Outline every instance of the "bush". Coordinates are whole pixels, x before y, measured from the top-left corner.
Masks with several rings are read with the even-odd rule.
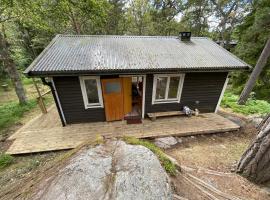
[[[222,107],[227,108],[231,108],[234,112],[241,113],[246,115],[253,114],[259,114],[263,115],[269,113],[270,113],[270,103],[264,100],[257,100],[253,97],[254,98],[249,98],[245,105],[238,105],[237,102],[239,98],[239,96],[232,93],[233,92],[227,91],[226,91],[222,100],[221,105]]]
[[[12,102],[6,103],[0,106],[0,133],[1,131],[1,130],[9,126],[14,123],[15,123],[22,117],[24,113],[30,110],[36,106],[37,104],[36,100],[32,99],[33,100],[29,100],[27,104],[21,105],[20,104],[16,102]]]
[[[0,169],[4,168],[12,164],[14,160],[14,157],[10,156],[12,155],[6,154],[2,154],[1,152],[0,157]]]
[[[174,163],[166,156],[162,150],[152,143],[145,140],[141,140],[134,137],[124,137],[123,140],[129,144],[136,145],[141,145],[147,148],[153,152],[158,158],[160,161],[162,166],[163,166],[167,173],[168,173],[173,176],[175,176],[177,171],[177,169]]]

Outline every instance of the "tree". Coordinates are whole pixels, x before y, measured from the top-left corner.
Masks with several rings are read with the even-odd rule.
[[[192,35],[199,36],[205,36],[208,32],[209,28],[208,21],[209,16],[210,18],[211,8],[208,0],[191,0],[185,5],[185,9],[183,17],[181,21],[187,25],[189,29],[192,33]]]
[[[27,100],[26,96],[20,76],[19,72],[18,72],[14,61],[12,58],[10,51],[10,46],[7,39],[5,34],[4,23],[10,20],[15,17],[11,11],[9,6],[13,6],[9,4],[11,3],[9,2],[1,2],[3,3],[1,7],[0,8],[0,24],[2,27],[2,29],[0,33],[0,59],[2,62],[5,70],[9,76],[14,86],[16,94],[18,98],[20,103],[23,104],[27,102]]]
[[[106,28],[107,29],[106,32],[108,34],[112,34],[116,35],[123,34],[123,27],[121,27],[122,24],[124,20],[125,14],[125,8],[126,0],[109,0],[110,8],[108,12],[108,18]]]
[[[269,38],[262,52],[254,69],[253,70],[252,74],[251,74],[249,79],[247,83],[240,96],[238,103],[241,104],[245,104],[247,100],[249,95],[253,88],[259,76],[267,62],[267,60],[270,56],[270,38]]]
[[[258,134],[256,138],[244,153],[238,163],[237,168],[237,173],[238,173],[244,176],[250,180],[255,182],[258,183],[262,183],[270,180],[270,116],[269,114],[261,124],[258,131]]]
[[[149,4],[148,0],[135,0],[131,2],[130,6],[127,11],[127,23],[129,24],[127,28],[127,32],[128,34],[143,35],[151,35],[152,27],[152,20],[150,12],[151,8],[150,4]]]
[[[3,33],[0,33],[0,59],[3,63],[4,67],[8,74],[15,88],[16,93],[18,97],[20,103],[23,104],[27,102],[27,100],[23,86],[22,82],[21,81],[20,75],[12,58],[9,51],[9,45]]]
[[[216,32],[217,30],[220,34],[221,46],[225,47],[225,44],[229,44],[231,35],[236,25],[241,23],[244,17],[244,13],[248,10],[250,2],[249,0],[232,0],[224,1],[214,0],[210,0],[211,4],[212,4],[213,8],[212,12],[216,19],[217,20],[213,19],[212,20],[217,23]]]
[[[152,9],[151,8],[151,13],[153,25],[155,35],[174,35],[179,33],[179,23],[177,23],[176,18],[183,10],[184,9],[183,5],[182,0],[153,0],[155,1],[151,1],[150,0]]]
[[[243,23],[236,27],[235,35],[238,40],[238,43],[234,52],[236,55],[252,66],[255,66],[258,59],[265,45],[265,43],[268,39],[270,34],[270,19],[269,15],[270,11],[270,1],[266,0],[256,0],[252,6],[252,11],[244,19]],[[256,94],[256,98],[270,100],[269,92],[270,88],[270,78],[269,80],[270,72],[270,58],[266,64],[258,79],[257,80],[253,90]],[[243,87],[247,81],[249,74],[247,71],[233,73],[232,82],[233,86],[238,92],[242,91]]]

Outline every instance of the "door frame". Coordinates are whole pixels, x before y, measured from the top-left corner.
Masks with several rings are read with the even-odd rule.
[[[142,104],[142,109],[141,107],[142,111],[142,119],[144,119],[145,113],[145,99],[146,83],[146,74],[129,74],[127,75],[119,75],[119,77],[137,77],[135,76],[143,77],[143,89]]]

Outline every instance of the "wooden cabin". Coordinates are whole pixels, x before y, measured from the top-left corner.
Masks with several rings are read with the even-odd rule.
[[[184,32],[179,37],[173,36],[133,36],[67,35],[57,35],[44,50],[24,72],[30,77],[41,77],[43,82],[51,87],[61,120],[63,125],[75,123],[122,120],[132,118],[144,118],[150,113],[182,111],[184,105],[192,109],[198,109],[201,113],[216,112],[218,108],[228,81],[229,71],[249,69],[249,65],[218,45],[210,39],[203,37],[190,37],[190,33]]]

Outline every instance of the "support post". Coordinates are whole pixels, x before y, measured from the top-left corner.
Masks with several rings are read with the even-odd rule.
[[[43,114],[46,114],[47,112],[47,110],[41,94],[39,90],[38,86],[35,79],[34,78],[32,79],[38,94],[38,98],[37,98],[39,106]]]

